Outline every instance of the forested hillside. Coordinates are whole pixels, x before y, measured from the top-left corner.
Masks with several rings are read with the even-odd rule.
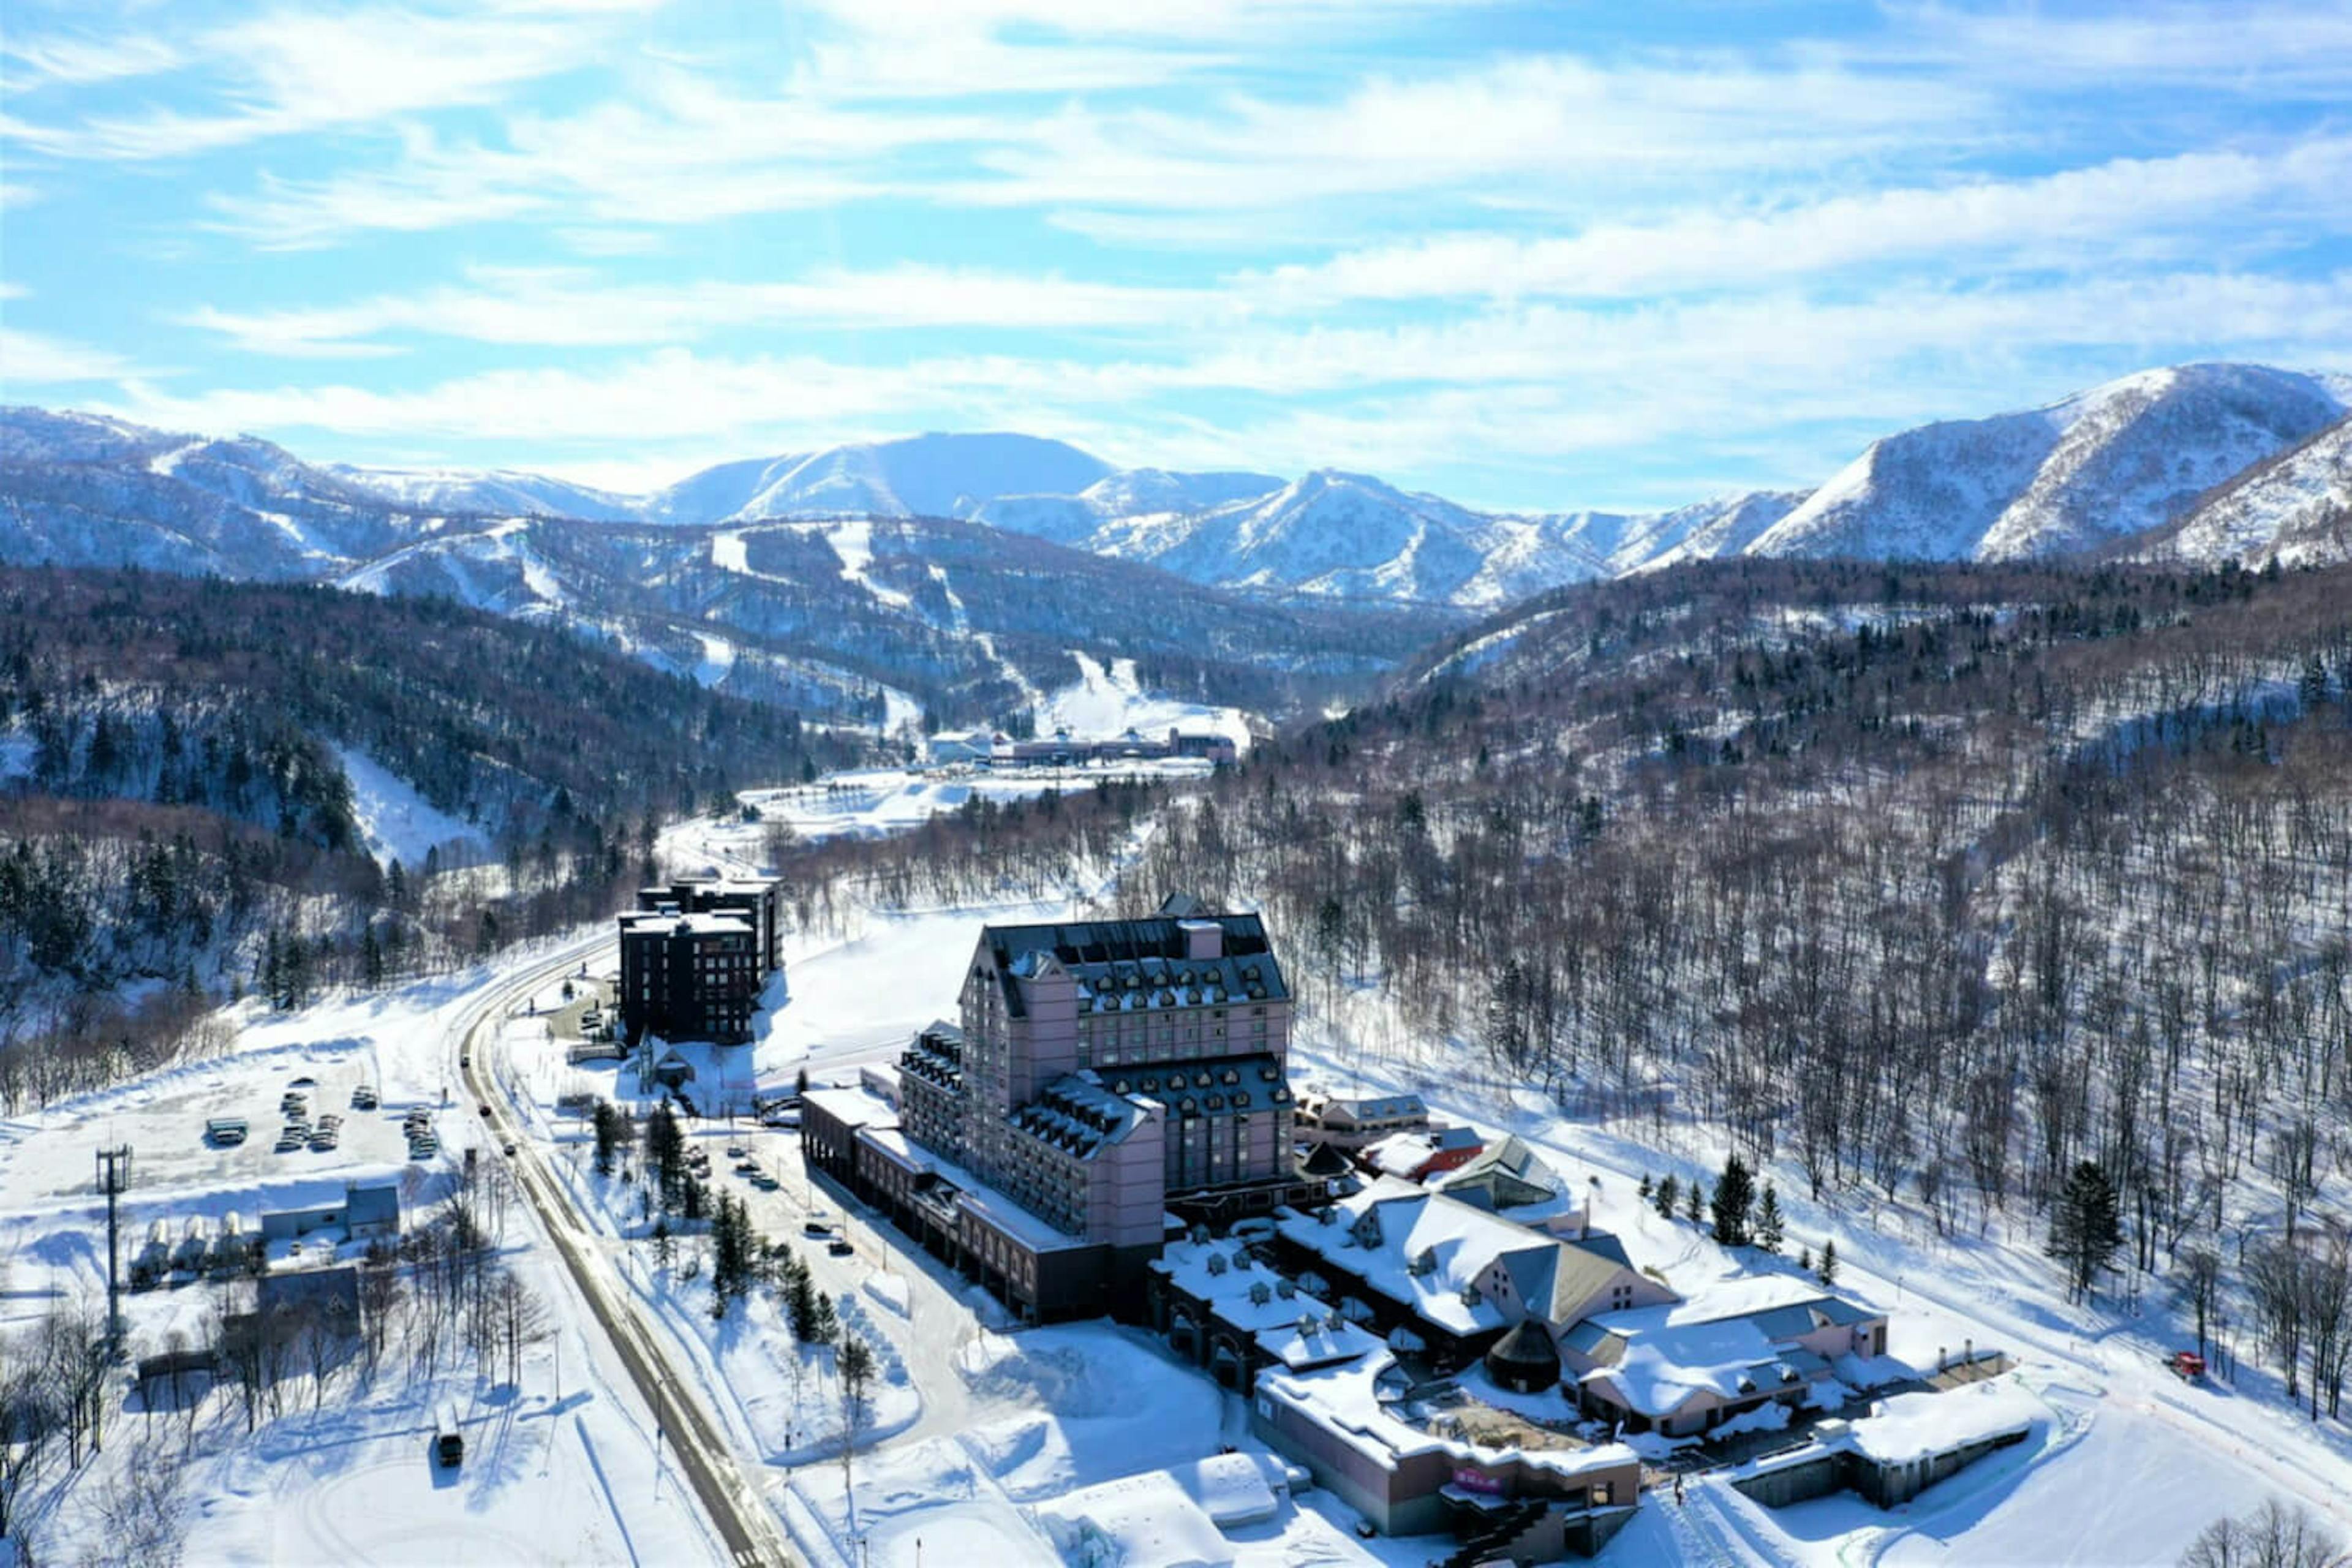
[[[1310,1004],[1368,988],[1428,1074],[1459,1075],[1474,1060],[1499,1084],[1538,1084],[1568,1113],[1622,1123],[1652,1144],[1695,1133],[1798,1166],[1818,1198],[1917,1205],[1955,1235],[2011,1222],[2039,1231],[2069,1173],[2094,1162],[2118,1190],[2131,1240],[2120,1287],[2157,1279],[2211,1295],[2224,1237],[2248,1260],[2226,1283],[2294,1391],[2336,1400],[2352,1339],[2305,1321],[2352,1289],[2344,1224],[2352,1205],[2352,575],[1747,563],[1696,567],[1540,599],[1437,650],[1383,702],[1263,747],[1192,810],[1168,811],[1128,877],[1129,904],[1168,886],[1260,903],[1286,932]]]
[[[178,1031],[228,989],[260,989],[288,1005],[330,979],[367,983],[442,963],[602,912],[636,877],[656,821],[747,783],[795,776],[856,760],[861,742],[803,729],[792,712],[725,696],[561,633],[433,599],[386,599],[317,587],[243,584],[137,572],[0,571],[0,1045],[6,1074],[105,1072],[107,1052],[179,1049]],[[350,768],[364,763],[467,833],[473,852],[409,863],[367,852]]]

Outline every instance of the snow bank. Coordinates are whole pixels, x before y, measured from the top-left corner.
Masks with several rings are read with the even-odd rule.
[[[1791,1412],[1789,1406],[1776,1402],[1769,1402],[1725,1420],[1707,1435],[1716,1439],[1753,1432],[1770,1432],[1785,1430],[1790,1425]]]
[[[1018,1336],[983,1334],[959,1352],[959,1366],[976,1396],[1002,1400],[1023,1413],[975,1426],[961,1436],[974,1461],[1016,1501],[1038,1501],[1145,1468],[1160,1468],[1209,1457],[1220,1445],[1220,1394],[1196,1370],[1179,1366],[1106,1325],[1076,1324]]]
[[[877,1273],[866,1276],[861,1286],[862,1291],[878,1306],[902,1319],[908,1317],[910,1310],[908,1282],[901,1276]]]
[[[1065,1562],[1079,1568],[1121,1568],[1125,1565],[1163,1565],[1167,1568],[1229,1568],[1236,1553],[1204,1510],[1170,1474],[1155,1470],[1098,1484],[1037,1506],[1037,1522],[1061,1552]]]

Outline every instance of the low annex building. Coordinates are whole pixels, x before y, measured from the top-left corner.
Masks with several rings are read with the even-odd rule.
[[[1886,1315],[1789,1276],[1768,1276],[1708,1291],[1703,1300],[1685,1300],[1659,1277],[1635,1268],[1616,1237],[1580,1229],[1571,1236],[1531,1228],[1448,1193],[1384,1177],[1361,1192],[1310,1212],[1289,1211],[1278,1216],[1276,1234],[1288,1261],[1341,1297],[1343,1308],[1423,1351],[1433,1366],[1464,1366],[1528,1322],[1538,1323],[1558,1352],[1559,1381],[1584,1414],[1635,1431],[1696,1436],[1772,1403],[1833,1408],[1853,1392],[1883,1380],[1875,1363],[1885,1352]],[[1529,1379],[1541,1359],[1523,1335],[1496,1380],[1507,1385]]]
[[[1575,1240],[1529,1229],[1468,1202],[1395,1178],[1382,1178],[1361,1192],[1310,1212],[1287,1211],[1276,1217],[1276,1234],[1289,1258],[1361,1304],[1364,1315],[1386,1331],[1407,1329],[1439,1364],[1464,1365],[1524,1318],[1538,1317],[1555,1329],[1596,1312],[1678,1300],[1667,1285],[1635,1269],[1614,1237],[1588,1234]]]
[[[329,1198],[312,1204],[262,1210],[259,1215],[260,1233],[265,1241],[292,1240],[321,1229],[339,1228],[351,1237],[398,1235],[401,1226],[401,1204],[398,1185],[390,1183],[346,1184],[341,1199]]]
[[[1743,1282],[1745,1289],[1715,1292],[1703,1300],[1599,1314],[1568,1327],[1558,1338],[1566,1367],[1576,1378],[1580,1405],[1587,1413],[1637,1432],[1654,1430],[1670,1436],[1699,1435],[1769,1404],[1834,1408],[1871,1375],[1859,1363],[1885,1352],[1886,1315],[1828,1293],[1799,1278],[1771,1277]],[[1850,1381],[1839,1377],[1841,1361],[1852,1373]]]
[[[1429,1110],[1420,1096],[1412,1093],[1346,1094],[1313,1087],[1300,1094],[1297,1114],[1297,1133],[1304,1143],[1334,1148],[1350,1154],[1392,1134],[1425,1132],[1430,1125]]]
[[[1781,1507],[1842,1489],[1852,1489],[1882,1509],[1897,1508],[1933,1485],[1999,1449],[2024,1443],[2051,1423],[2051,1411],[2012,1379],[1998,1379],[1940,1393],[1916,1392],[1895,1395],[1876,1403],[1868,1415],[1849,1420],[1824,1420],[1814,1426],[1805,1446],[1749,1461],[1730,1473],[1731,1486],[1769,1507]]]
[[[1341,1364],[1381,1352],[1381,1342],[1319,1300],[1300,1291],[1292,1280],[1256,1262],[1244,1241],[1213,1241],[1200,1233],[1167,1245],[1151,1265],[1146,1295],[1151,1324],[1177,1352],[1202,1364],[1223,1385],[1248,1394],[1260,1373],[1270,1368],[1299,1373]]]
[[[1569,1552],[1593,1555],[1630,1520],[1638,1503],[1642,1469],[1637,1454],[1621,1443],[1591,1445],[1528,1429],[1510,1447],[1454,1435],[1455,1421],[1443,1399],[1417,1386],[1391,1355],[1384,1352],[1340,1365],[1302,1373],[1270,1369],[1259,1377],[1252,1401],[1252,1430],[1306,1467],[1322,1485],[1387,1534],[1416,1534],[1449,1530],[1470,1545],[1461,1561],[1552,1561]]]

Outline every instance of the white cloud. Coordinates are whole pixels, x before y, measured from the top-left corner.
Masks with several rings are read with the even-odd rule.
[[[1697,438],[1721,442],[1864,409],[1889,426],[1913,416],[2010,405],[2021,381],[2051,363],[2236,354],[2294,363],[2340,358],[2352,338],[2352,273],[2304,281],[2227,274],[2189,274],[1981,290],[1903,290],[1833,304],[1790,295],[1597,310],[1545,306],[1489,311],[1466,321],[1391,328],[1265,331],[1196,357],[1093,363],[1011,355],[939,355],[888,363],[846,363],[808,354],[733,356],[667,350],[588,369],[501,369],[397,393],[341,384],[175,395],[148,381],[133,384],[126,416],[184,428],[327,429],[352,436],[710,446],[798,445],[842,435],[954,424],[1056,431],[1177,429],[1192,395],[1244,393],[1277,401],[1265,427],[1293,432],[1280,456],[1393,468],[1446,457],[1434,434],[1419,448],[1409,432],[1447,430],[1499,462]],[[1245,422],[1227,417],[1194,426],[1225,451],[1247,448]],[[1334,443],[1313,458],[1306,437]]]
[[[2273,245],[2282,228],[2299,244],[2319,234],[2352,234],[2352,140],[2326,137],[2267,154],[2215,151],[2153,160],[2118,160],[2093,167],[2012,180],[1970,179],[1937,187],[1882,189],[1757,211],[1696,212],[1650,224],[1598,223],[1574,235],[1530,239],[1486,234],[1446,234],[1345,253],[1327,261],[1237,276],[1234,286],[1272,307],[1311,308],[1350,300],[1493,297],[1639,298],[1697,289],[1745,289],[1798,279],[1824,280],[1844,269],[1927,260],[1948,271],[1963,256],[1979,264],[2081,271]]]
[[[0,395],[13,395],[18,387],[110,381],[139,374],[134,364],[110,351],[37,332],[0,324]]]
[[[1069,63],[1064,50],[1028,48],[1052,66],[901,63],[890,95],[842,89],[845,79],[876,89],[885,79],[824,54],[780,92],[732,92],[704,72],[655,65],[633,79],[631,93],[568,115],[511,114],[495,142],[410,129],[395,162],[215,198],[227,227],[268,247],[329,246],[373,230],[417,231],[474,221],[551,219],[571,226],[683,224],[881,199],[1066,211],[1066,226],[1102,236],[1209,215],[1261,214],[1279,230],[1329,232],[1315,205],[1425,193],[1462,201],[1605,210],[1670,181],[1730,183],[1763,171],[1819,174],[1864,159],[1948,149],[1991,133],[1992,106],[1970,87],[1903,72],[1861,72],[1804,58],[1755,65],[1711,56],[1602,64],[1566,55],[1511,58],[1426,77],[1364,79],[1335,98],[1177,95],[1183,107],[1098,107],[1075,95],[1045,110],[966,101]],[[929,43],[952,54],[961,35],[945,25]]]
[[[1427,79],[1369,79],[1336,102],[1295,102],[1229,96],[1186,114],[1156,108],[1100,111],[1072,105],[1041,124],[1032,142],[991,152],[983,159],[996,177],[949,185],[947,195],[971,203],[1171,211],[1274,209],[1318,199],[1439,190],[1472,196],[1491,193],[1538,205],[1591,205],[1640,184],[1765,171],[1823,170],[1897,147],[1948,146],[1980,134],[1990,105],[1965,85],[1800,61],[1778,68],[1707,58],[1603,65],[1570,56],[1517,58]]]
[[[417,232],[478,221],[545,220],[577,226],[698,224],[747,214],[807,210],[919,187],[911,177],[892,172],[892,160],[908,153],[961,147],[999,135],[998,122],[975,114],[844,110],[805,99],[731,95],[672,66],[649,68],[632,99],[605,100],[573,115],[515,114],[506,120],[500,146],[413,128],[404,132],[401,158],[387,168],[351,170],[310,182],[265,180],[257,195],[213,198],[226,227],[268,247],[300,247],[339,244],[374,230]]]
[[[1989,79],[2069,90],[2165,84],[2189,85],[2201,93],[2244,93],[2265,97],[2320,92],[2338,96],[2352,81],[2352,10],[2328,0],[2286,5],[2245,1],[2228,5],[2135,4],[2063,8],[2015,5],[1966,7],[1935,5],[1897,7],[1893,38],[1874,52],[1974,73]]]
[[[1139,288],[1046,276],[1016,276],[974,269],[908,265],[866,273],[827,268],[790,282],[703,281],[615,286],[578,269],[474,269],[466,287],[378,297],[338,307],[238,312],[205,306],[180,318],[185,323],[226,335],[247,352],[293,356],[377,355],[394,350],[379,340],[391,333],[437,336],[494,344],[579,347],[648,346],[694,341],[717,332],[786,324],[806,329],[968,326],[997,329],[1196,327],[1229,311],[1213,290]]]
[[[596,62],[614,43],[612,6],[593,3],[483,9],[440,15],[392,6],[331,11],[293,6],[197,34],[180,43],[149,40],[159,70],[174,62],[203,67],[219,81],[212,102],[200,109],[157,108],[133,114],[97,114],[72,123],[10,121],[5,132],[32,150],[61,157],[141,162],[182,157],[266,139],[341,128],[378,126],[391,117],[423,110],[496,102],[516,85]],[[62,71],[74,68],[80,57],[56,44],[37,58]],[[101,68],[103,60],[80,66],[85,72]]]
[[[0,43],[0,53],[22,68],[10,70],[8,87],[12,92],[33,89],[47,84],[80,85],[153,75],[174,68],[184,61],[184,50],[167,39],[151,35],[121,33],[101,37],[55,35],[14,37]]]

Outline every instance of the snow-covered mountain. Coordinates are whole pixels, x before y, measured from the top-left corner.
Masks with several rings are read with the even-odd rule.
[[[1777,556],[1944,559],[2000,559],[2086,552],[2174,521],[2207,490],[2300,441],[2345,413],[2351,388],[2343,380],[2250,365],[2197,364],[2139,373],[2032,411],[1929,425],[1876,441],[1801,505],[1751,542],[1747,552]]]
[[[1073,495],[1111,473],[1109,465],[1064,442],[1014,434],[930,434],[897,440],[839,446],[811,454],[724,464],[694,475],[646,499],[639,515],[665,522],[705,523],[835,515],[966,517],[998,497],[1017,494]]]
[[[100,416],[17,407],[0,412],[0,560],[73,565],[130,565],[239,578],[297,579],[398,547],[443,527],[442,520],[402,510],[325,470],[310,467],[275,445],[250,436],[221,440],[161,431]]]
[[[1382,605],[1285,606],[1255,602],[1130,562],[1087,554],[950,518],[853,515],[772,521],[646,521],[635,514],[693,498],[603,498],[621,518],[547,516],[553,482],[528,475],[409,475],[318,468],[250,437],[217,442],[98,416],[0,410],[0,563],[146,569],[238,580],[314,581],[389,596],[438,596],[584,635],[725,692],[791,706],[818,720],[898,728],[929,709],[944,722],[1008,722],[1034,707],[1035,694],[1076,679],[1076,654],[1142,659],[1171,689],[1262,711],[1324,701],[1339,687],[1362,688],[1448,620]],[[1108,470],[1076,449],[1022,437],[929,437],[702,476],[699,498],[723,517],[770,494],[820,497],[843,475],[922,512],[940,511],[943,486],[1103,480]],[[503,498],[521,503],[507,512],[471,510]]]
[[[603,521],[633,521],[643,516],[643,503],[637,499],[544,476],[514,470],[399,469],[331,464],[325,471],[397,507],[415,511],[466,515],[561,517]]]
[[[2352,560],[2352,415],[2347,415],[2296,447],[2251,468],[2208,495],[2176,524],[2152,537],[2143,553],[2148,558],[2208,563],[2234,558],[2252,567],[2276,560],[2286,565],[2342,563]]]
[[[317,468],[253,437],[223,441],[156,431],[103,416],[16,409],[0,413],[0,557],[280,577],[349,574],[403,547],[520,518],[688,528],[842,519],[958,518],[1118,561],[1155,566],[1204,586],[1285,598],[1486,609],[1563,584],[1740,554],[1961,560],[2139,551],[2137,536],[2172,528],[2235,480],[2258,474],[2352,408],[2352,378],[2236,364],[2191,364],[2131,374],[2042,408],[1925,426],[1880,438],[1814,492],[1745,491],[1661,512],[1492,513],[1346,471],[1317,469],[1289,482],[1252,471],[1119,470],[1064,442],[1013,434],[936,434],[720,464],[643,497],[615,494],[533,474]],[[2259,557],[2300,512],[2295,484],[2326,494],[2318,457],[2197,528],[2166,534],[2173,555]],[[448,553],[448,568],[515,567],[510,547],[493,537]]]
[[[1261,498],[1284,488],[1279,477],[1241,471],[1179,472],[1148,468],[1111,473],[1076,494],[1017,494],[996,498],[975,510],[971,518],[994,527],[1083,548],[1110,522],[1150,517],[1169,518],[1188,515],[1234,502]]]

